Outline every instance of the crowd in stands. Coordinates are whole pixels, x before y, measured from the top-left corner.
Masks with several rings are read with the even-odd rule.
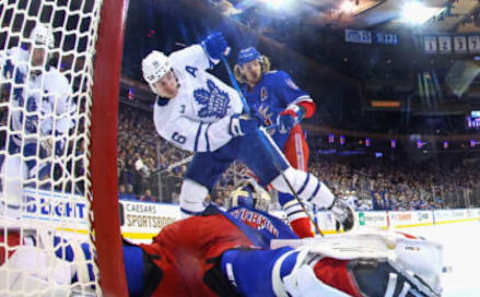
[[[476,183],[480,178],[476,163],[459,162],[459,157],[447,158],[443,155],[441,162],[429,160],[424,162],[405,162],[363,155],[354,157],[326,156],[316,154],[312,147],[310,171],[326,183],[338,197],[355,195],[361,201],[368,201],[368,206],[375,210],[407,210],[464,207],[468,205],[480,205],[480,201]],[[156,202],[178,202],[179,186],[188,165],[180,163],[191,154],[190,153],[179,150],[157,135],[150,113],[132,109],[121,105],[119,116],[118,145],[118,159],[119,193],[120,199],[125,199]],[[210,200],[221,204],[245,173],[245,167],[239,163],[234,163],[224,174]],[[166,169],[179,162],[181,165]]]
[[[151,113],[146,112],[121,105],[118,120],[117,150],[118,162],[118,177],[119,193],[120,199],[140,200],[153,202],[158,201],[158,188],[155,184],[157,172],[164,170],[174,163],[186,158],[189,154],[178,149],[169,144],[158,135],[154,126]],[[169,173],[181,179],[186,169],[186,166],[180,166],[175,168]]]
[[[470,203],[479,205],[477,190],[476,180],[480,177],[476,165],[459,162],[454,162],[450,164],[432,161],[417,163],[399,162],[371,157],[362,156],[353,158],[341,158],[337,157],[332,159],[318,158],[311,163],[311,171],[322,179],[339,196],[350,195],[353,191],[360,200],[371,200],[373,210],[411,210],[465,207],[467,197]]]

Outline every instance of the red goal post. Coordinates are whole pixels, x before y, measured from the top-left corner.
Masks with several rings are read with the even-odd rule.
[[[0,296],[128,296],[122,250],[117,183],[117,121],[120,77],[125,23],[129,0],[5,0],[0,3]]]
[[[91,155],[90,168],[92,183],[92,206],[95,243],[98,257],[98,266],[100,273],[100,284],[105,296],[128,296],[121,245],[117,181],[117,126],[120,76],[123,46],[125,21],[128,7],[128,0],[104,0],[96,48],[94,74],[91,137],[91,144],[90,149]]]

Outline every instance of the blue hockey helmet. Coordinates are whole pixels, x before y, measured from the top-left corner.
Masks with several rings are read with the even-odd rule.
[[[238,65],[242,65],[256,59],[260,59],[261,58],[261,54],[253,47],[249,47],[244,49],[243,49],[239,52],[237,62]]]

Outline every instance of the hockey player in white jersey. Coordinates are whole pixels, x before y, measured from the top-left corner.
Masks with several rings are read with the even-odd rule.
[[[159,51],[152,51],[142,62],[143,75],[153,92],[158,95],[154,107],[154,121],[157,132],[164,138],[180,148],[196,153],[188,169],[183,182],[180,195],[180,205],[183,215],[190,215],[202,212],[205,208],[204,199],[213,188],[221,175],[233,161],[239,160],[246,164],[258,177],[262,185],[272,184],[277,191],[289,193],[290,188],[284,179],[288,179],[297,195],[301,198],[320,207],[331,208],[339,220],[344,221],[352,216],[350,209],[334,197],[328,188],[313,175],[292,168],[274,142],[258,128],[260,121],[253,115],[242,114],[242,101],[235,90],[211,74],[206,71],[218,63],[228,47],[222,33],[215,33],[207,36],[202,42],[172,53],[168,57]],[[299,205],[297,211],[302,211]]]
[[[72,92],[69,82],[57,69],[48,65],[50,53],[54,46],[54,36],[50,26],[39,22],[33,29],[28,40],[31,46],[28,50],[18,47],[12,48],[0,53],[0,85],[8,95],[9,121],[7,131],[6,148],[0,155],[3,197],[1,206],[3,210],[0,215],[7,215],[18,216],[23,198],[23,187],[28,183],[32,183],[51,175],[52,162],[55,157],[63,153],[65,142],[65,137],[68,131],[75,124],[70,115],[75,111],[76,107],[70,100]]]

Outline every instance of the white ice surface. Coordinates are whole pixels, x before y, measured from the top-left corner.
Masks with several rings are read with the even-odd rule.
[[[456,223],[424,227],[406,228],[399,229],[399,231],[404,231],[411,234],[424,236],[426,238],[443,244],[444,250],[444,265],[451,268],[451,272],[443,273],[443,285],[444,289],[442,297],[480,297],[480,221]]]

